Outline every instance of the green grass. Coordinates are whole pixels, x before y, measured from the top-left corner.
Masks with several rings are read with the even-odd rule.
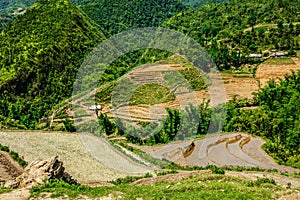
[[[133,182],[144,178],[148,178],[153,177],[153,175],[149,173],[148,173],[143,176],[128,176],[124,178],[119,178],[115,180],[109,182],[112,183],[115,185],[119,185],[132,183]]]
[[[77,198],[81,195],[93,198],[107,196],[112,193],[115,197],[122,196],[122,199],[132,199],[141,198],[145,200],[150,199],[209,199],[213,200],[218,199],[226,199],[230,200],[235,199],[241,200],[242,199],[252,199],[267,200],[277,197],[276,192],[284,189],[274,184],[272,180],[262,180],[252,181],[225,175],[208,174],[204,175],[198,175],[194,177],[177,182],[164,181],[156,183],[154,186],[133,186],[126,184],[121,184],[117,186],[109,187],[96,187],[94,188],[83,186],[70,185],[64,182],[60,181],[51,182],[40,186],[33,187],[31,191],[31,197],[39,197],[44,192],[50,192],[52,197],[67,196],[71,199]]]
[[[168,64],[170,65],[176,69],[176,67],[182,67],[185,69],[177,71],[184,77],[184,79],[189,83],[193,90],[202,90],[207,88],[211,83],[206,75],[202,73],[201,69],[197,69],[193,64],[186,59],[180,56],[176,55],[173,56],[168,58],[168,59],[157,62],[160,64]],[[165,79],[173,80],[174,79],[176,81],[174,72],[170,71],[170,72],[165,73]],[[182,81],[178,81],[176,82],[180,82]],[[171,65],[174,64],[174,66]],[[169,75],[170,77],[167,76]]]
[[[136,90],[134,92],[131,98],[130,105],[149,104],[151,105],[163,103],[170,101],[175,100],[175,95],[169,91],[169,89],[164,86],[157,84],[153,83],[151,84],[146,84],[140,87]]]
[[[245,75],[233,75],[233,78],[253,78],[251,76]]]
[[[296,63],[290,58],[272,58],[267,60],[262,64],[275,65],[291,65]]]
[[[0,194],[7,193],[11,191],[11,189],[5,188],[0,188]]]

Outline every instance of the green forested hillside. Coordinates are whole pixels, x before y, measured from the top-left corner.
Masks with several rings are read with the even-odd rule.
[[[81,3],[80,8],[89,16],[99,24],[99,25],[107,30],[109,34],[113,34],[117,33],[134,28],[143,27],[152,27],[158,26],[163,22],[175,14],[187,9],[187,6],[183,4],[177,0],[153,0],[149,1],[139,0],[125,0],[121,1],[117,0],[112,0],[108,1],[104,0],[87,0]]]
[[[0,31],[1,31],[7,27],[7,25],[11,23],[18,15],[23,14],[24,11],[34,3],[37,1],[35,0],[1,0],[0,3]],[[69,1],[77,5],[86,0],[71,0]]]
[[[239,67],[244,63],[248,62],[246,56],[251,53],[259,53],[264,50],[274,48],[278,50],[291,50],[300,49],[300,40],[298,36],[300,33],[300,0],[261,0],[257,1],[251,0],[246,0],[239,1],[235,0],[227,3],[217,4],[209,4],[202,7],[197,10],[192,10],[178,14],[167,21],[163,26],[169,28],[177,30],[189,35],[207,48],[216,63],[220,69],[228,69],[232,66]]]
[[[216,3],[227,2],[230,0],[180,0],[184,3],[188,5],[193,8],[198,8],[205,5],[205,4],[210,3]]]
[[[34,128],[35,123],[50,110],[57,103],[70,96],[73,82],[77,70],[80,66],[86,54],[104,38],[104,35],[99,31],[99,27],[92,21],[81,11],[66,0],[40,0],[28,9],[24,15],[18,18],[5,30],[0,35],[0,107],[0,115],[5,117],[1,120],[3,124],[13,121],[28,128]]]

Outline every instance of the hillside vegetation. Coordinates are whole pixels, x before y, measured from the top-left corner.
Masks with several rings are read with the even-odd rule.
[[[291,1],[287,0],[262,0],[256,1],[252,0],[248,1],[238,1],[234,0],[226,3],[218,4],[213,3],[205,5],[197,10],[192,10],[180,13],[167,21],[163,26],[169,28],[185,33],[197,41],[206,48],[220,69],[229,69],[233,66],[238,68],[244,64],[259,61],[247,59],[247,55],[251,53],[260,53],[264,50],[268,50],[273,48],[278,50],[290,50],[289,54],[294,54],[294,49],[300,49],[300,41],[298,36],[300,33],[300,18],[299,14],[300,8],[300,0],[295,0]]]
[[[138,186],[129,184],[131,179],[136,177],[129,177],[124,181],[129,180],[129,183],[123,183],[119,185],[111,187],[93,187],[70,185],[61,181],[60,182],[56,181],[32,188],[32,197],[40,197],[45,193],[51,193],[53,197],[60,197],[67,196],[71,198],[81,198],[88,197],[93,198],[102,197],[106,198],[119,197],[126,199],[206,199],[212,200],[220,198],[225,200],[240,199],[266,200],[273,199],[277,199],[287,193],[288,190],[282,185],[278,185],[274,179],[266,178],[258,178],[255,180],[241,178],[228,175],[214,174],[202,174],[182,180],[180,178],[170,177],[171,180],[162,177],[161,181],[156,182],[152,185],[147,185],[147,179],[144,179],[140,182],[143,184]],[[290,193],[296,193],[297,189],[291,189]]]
[[[23,128],[33,128],[40,118],[46,115],[47,111],[51,110],[53,106],[67,97],[70,97],[73,83],[77,70],[80,66],[86,54],[96,45],[106,37],[99,31],[99,27],[92,21],[81,11],[66,0],[40,0],[28,9],[23,16],[18,18],[5,30],[0,34],[0,71],[1,75],[0,80],[0,115],[5,116],[1,123],[14,123],[23,126]]]
[[[188,5],[193,8],[198,8],[205,5],[206,4],[210,3],[214,2],[212,3],[217,3],[226,2],[230,0],[181,0],[182,3],[183,1],[183,3]]]
[[[187,9],[189,7],[176,0],[154,0],[150,1],[138,0],[125,0],[121,1],[115,0],[108,1],[104,0],[88,0],[83,2],[79,7],[90,17],[108,32],[110,35],[122,32],[123,31],[141,27],[156,27],[163,23],[167,19],[180,12]]]

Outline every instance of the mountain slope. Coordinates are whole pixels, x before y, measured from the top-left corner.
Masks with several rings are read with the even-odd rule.
[[[80,7],[83,11],[111,34],[117,33],[134,28],[143,27],[154,27],[159,25],[167,19],[176,14],[188,8],[188,7],[177,0],[154,0],[150,1],[138,0],[126,0],[122,1],[114,0],[109,1],[103,0],[88,0],[81,3]]]
[[[0,34],[0,97],[1,101],[0,114],[9,119],[20,120],[20,124],[28,128],[33,128],[36,121],[43,116],[45,116],[45,111],[51,109],[53,105],[70,96],[73,82],[77,70],[81,64],[86,54],[101,41],[105,38],[99,27],[92,21],[81,11],[66,0],[40,0],[28,9],[26,13],[18,18],[4,31]]]
[[[7,26],[9,24],[18,16],[24,14],[24,13],[28,7],[29,7],[37,1],[35,0],[1,0],[0,3],[0,31],[4,30]],[[70,0],[70,2],[75,4],[76,6],[85,0]]]
[[[300,19],[299,15],[300,9],[300,0],[294,0],[293,1],[283,0],[279,1],[275,0],[259,0],[239,1],[235,0],[230,2],[218,4],[208,4],[202,7],[197,10],[193,10],[181,13],[173,17],[163,24],[164,27],[174,29],[184,33],[193,38],[209,50],[209,52],[220,69],[228,69],[232,66],[239,67],[249,61],[245,57],[251,53],[260,53],[265,50],[274,48],[280,50],[300,49],[300,41],[299,37],[300,31]]]

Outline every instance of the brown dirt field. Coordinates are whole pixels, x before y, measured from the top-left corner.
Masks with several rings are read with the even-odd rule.
[[[4,152],[0,151],[0,179],[8,180],[12,180],[17,177],[23,173],[23,169],[17,162],[13,160],[7,152]]]
[[[262,64],[258,67],[256,74],[256,79],[250,74],[211,74],[209,75],[214,84],[207,90],[196,91],[192,93],[176,94],[176,100],[160,104],[158,106],[165,108],[181,109],[180,102],[187,102],[186,104],[192,103],[194,105],[201,103],[205,99],[212,99],[211,106],[216,105],[225,101],[229,101],[235,95],[237,99],[251,98],[253,97],[253,93],[258,91],[259,87],[259,81],[261,87],[265,86],[268,80],[272,79],[283,78],[285,74],[290,73],[292,69],[295,71],[300,70],[300,58],[292,58],[295,64],[282,65]],[[137,106],[126,108],[122,108],[130,110],[127,114],[121,111],[118,113],[120,117],[127,119],[131,119],[135,121],[155,121],[155,118],[163,117],[164,113],[160,112],[156,114],[152,112],[152,119],[149,115],[150,105],[143,105],[141,106]],[[158,65],[147,68],[143,68],[128,75],[129,78],[135,77],[135,82],[144,82],[148,80],[161,81],[162,78],[159,74],[173,65]],[[174,67],[174,70],[181,70],[181,67]],[[193,98],[194,94],[196,97],[196,102]],[[224,89],[225,93],[221,92],[223,91],[222,86]],[[148,71],[152,71],[152,74]],[[213,94],[209,93],[213,91]]]
[[[0,199],[3,200],[28,200],[30,196],[30,190],[28,189],[23,188],[21,189],[14,190],[8,193],[0,194]]]
[[[279,200],[300,200],[300,192],[296,194],[294,194],[286,195],[279,198]]]
[[[290,74],[291,72],[291,70],[296,71],[300,70],[300,59],[298,58],[292,58],[292,59],[295,63],[296,64],[282,65],[277,65],[261,64],[257,70],[256,75],[256,79],[257,77],[260,81],[261,87],[264,87],[267,83],[269,80],[273,79],[275,80],[279,78],[284,78],[285,73],[286,74]]]
[[[271,79],[282,78],[292,70],[296,71],[300,69],[300,58],[291,58],[295,64],[288,64],[284,65],[276,64],[261,64],[256,71],[256,79],[250,74],[209,74],[210,78],[213,83],[208,90],[203,90],[191,92],[176,93],[176,100],[156,105],[156,106],[147,105],[127,106],[119,107],[113,111],[110,104],[101,105],[103,108],[101,112],[108,114],[109,117],[117,116],[124,119],[135,121],[153,122],[160,118],[164,117],[166,114],[164,109],[168,107],[174,109],[181,109],[189,104],[197,105],[203,102],[203,99],[211,99],[210,106],[214,106],[229,100],[235,95],[237,99],[252,98],[253,96],[253,92],[257,92],[260,84],[261,87],[266,85],[267,81]],[[163,64],[157,63],[152,65],[147,65],[129,72],[126,77],[136,84],[153,83],[153,82],[162,83],[164,79],[162,73],[171,70],[178,71],[184,69],[179,64]],[[96,119],[95,112],[93,111],[89,111],[87,106],[83,105],[84,99],[88,99],[91,98],[96,90],[76,99],[73,103],[77,102],[81,109],[86,112],[87,116],[78,118],[82,120],[79,124],[85,123],[85,122]]]

